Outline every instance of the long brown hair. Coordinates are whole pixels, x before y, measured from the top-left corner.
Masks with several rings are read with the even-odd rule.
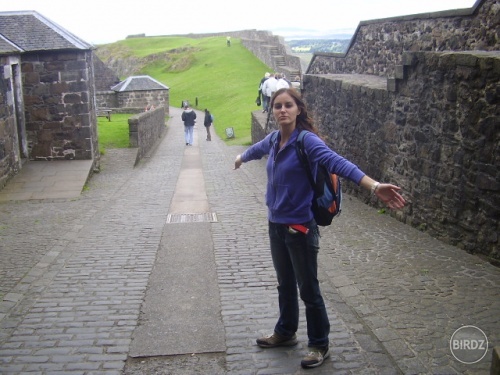
[[[296,89],[292,88],[282,88],[274,93],[271,99],[270,107],[273,108],[274,106],[274,102],[276,97],[284,93],[290,95],[296,104],[300,111],[300,112],[296,119],[296,127],[300,130],[307,130],[316,134],[318,134],[318,130],[314,124],[312,117],[309,116],[306,104],[303,100],[300,93]]]

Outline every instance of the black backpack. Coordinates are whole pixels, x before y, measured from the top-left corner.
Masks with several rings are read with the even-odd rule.
[[[328,172],[327,168],[323,165],[318,165],[316,180],[313,177],[309,161],[303,142],[304,138],[309,132],[303,129],[297,137],[296,146],[296,150],[298,157],[306,171],[309,180],[314,190],[314,195],[312,205],[313,215],[317,224],[321,226],[327,226],[331,225],[333,218],[337,216],[341,213],[342,204],[342,197],[341,182],[338,175]],[[279,131],[275,131],[270,140],[271,146],[277,138]]]

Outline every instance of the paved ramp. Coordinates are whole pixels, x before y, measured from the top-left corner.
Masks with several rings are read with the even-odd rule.
[[[29,161],[25,163],[19,173],[12,178],[3,189],[0,190],[0,202],[27,200],[64,199],[78,198],[80,195],[88,178],[92,171],[93,160],[57,160],[55,161]]]
[[[192,353],[225,352],[225,331],[222,323],[220,301],[211,230],[211,222],[216,221],[216,214],[210,213],[205,187],[200,155],[198,127],[196,126],[194,136],[195,140],[194,145],[185,147],[181,168],[170,207],[153,271],[150,277],[145,301],[142,307],[139,325],[135,331],[130,352],[131,357],[141,357],[160,356]],[[180,120],[180,110],[171,109],[171,119],[169,123],[168,138],[183,142],[183,126]]]

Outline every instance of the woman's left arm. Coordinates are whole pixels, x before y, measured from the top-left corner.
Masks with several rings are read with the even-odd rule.
[[[405,204],[405,200],[399,193],[400,187],[392,184],[384,183],[380,183],[365,175],[360,182],[360,186],[368,190],[371,190],[372,195],[376,195],[382,202],[392,209],[398,209],[403,208]]]
[[[325,165],[331,173],[335,173],[356,183],[360,186],[371,191],[372,195],[376,195],[382,202],[392,209],[398,209],[404,207],[405,203],[404,199],[399,193],[400,187],[390,184],[378,182],[368,176],[354,164],[329,148],[323,141],[316,137],[304,137],[304,146],[315,163],[320,163]]]

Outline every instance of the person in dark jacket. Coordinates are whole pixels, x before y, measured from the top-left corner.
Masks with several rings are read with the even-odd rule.
[[[261,102],[264,109],[266,109],[268,104],[267,101],[267,97],[263,91],[262,90],[264,82],[270,77],[270,73],[268,72],[266,72],[264,76],[261,80],[259,84],[259,89],[258,91],[260,99],[261,97]]]
[[[272,334],[258,339],[256,344],[264,348],[296,345],[299,320],[298,296],[304,301],[306,317],[309,353],[300,361],[303,368],[319,367],[329,355],[329,336],[330,324],[317,277],[317,260],[319,248],[319,231],[312,212],[313,189],[296,151],[296,139],[301,130],[309,131],[303,142],[314,177],[319,164],[326,166],[329,171],[349,180],[370,191],[391,209],[404,208],[405,200],[399,193],[400,187],[386,183],[380,183],[369,177],[354,164],[331,150],[317,134],[317,130],[308,114],[307,108],[299,93],[294,88],[284,88],[277,91],[271,98],[270,106],[280,130],[276,138],[271,133],[236,157],[234,169],[240,168],[242,164],[268,155],[266,170],[268,178],[266,196],[271,254],[278,281],[279,309],[279,317]]]
[[[205,109],[204,125],[206,129],[207,135],[206,141],[211,141],[210,125],[211,127],[213,120],[213,118],[211,114],[208,109]]]
[[[185,132],[185,140],[187,147],[189,144],[189,146],[193,145],[193,133],[194,127],[196,120],[196,114],[190,107],[186,105],[183,112],[181,116],[182,121],[184,122]]]

